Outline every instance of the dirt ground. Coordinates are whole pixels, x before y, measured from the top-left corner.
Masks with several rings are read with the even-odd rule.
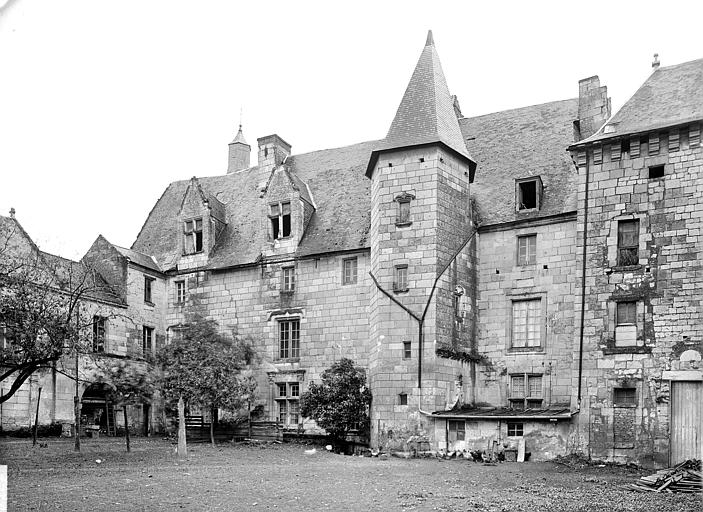
[[[506,463],[487,465],[460,460],[371,458],[336,455],[319,449],[313,454],[306,454],[307,446],[223,444],[215,448],[205,445],[192,445],[188,461],[178,462],[171,441],[136,438],[130,454],[125,453],[122,439],[84,440],[82,454],[73,453],[71,440],[45,440],[49,446],[32,448],[31,441],[0,439],[0,464],[8,465],[8,510],[124,511],[181,510],[225,511],[302,510],[358,511],[460,511],[472,510],[489,511],[701,511],[703,504],[700,495],[644,493],[627,490],[623,487],[647,472],[615,467],[575,467],[554,463]]]

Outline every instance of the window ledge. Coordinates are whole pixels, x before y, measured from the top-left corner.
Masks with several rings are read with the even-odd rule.
[[[182,256],[190,256],[204,253],[204,250],[199,250],[201,251],[189,252],[191,253],[185,252],[183,252]]]
[[[645,345],[639,345],[637,346],[601,346],[601,348],[603,355],[628,354],[648,354],[652,352],[652,347]]]
[[[295,292],[295,290],[281,290],[280,293],[280,295],[290,296],[294,294]]]
[[[352,286],[358,284],[358,283],[359,282],[356,281],[352,282],[342,283],[342,286]]]
[[[615,404],[614,402],[613,407],[616,408],[629,408],[633,409],[637,408],[637,405],[635,404]]]
[[[631,272],[644,269],[645,265],[636,264],[638,265],[619,265],[611,267],[610,270],[612,272]]]
[[[300,357],[294,357],[292,358],[277,358],[276,357],[275,362],[282,363],[291,363],[298,362],[300,361]]]
[[[155,305],[156,304],[150,301],[144,301],[144,305],[145,304],[149,306],[154,307]]]
[[[396,221],[395,224],[396,227],[408,227],[412,225],[413,223],[412,221],[400,222]]]
[[[535,353],[546,354],[546,349],[542,345],[538,347],[512,347],[508,348],[508,353]]]
[[[539,208],[535,207],[536,208],[528,208],[518,209],[517,208],[516,213],[520,214],[525,213],[523,214],[528,214],[532,213],[539,212]]]
[[[398,294],[406,293],[409,292],[409,288],[405,288],[401,289],[395,289],[394,288],[393,293]]]

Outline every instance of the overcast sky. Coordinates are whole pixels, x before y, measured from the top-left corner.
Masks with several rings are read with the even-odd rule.
[[[171,181],[226,173],[227,145],[235,135],[242,108],[245,137],[253,147],[252,164],[256,163],[256,138],[276,132],[292,145],[294,154],[383,138],[390,123],[431,28],[451,92],[458,95],[465,117],[578,96],[578,80],[598,73],[618,109],[650,74],[652,55],[657,51],[664,66],[703,57],[703,2],[615,2],[498,2],[387,1],[315,2],[268,0],[264,2],[149,0],[0,0],[0,215],[15,207],[19,221],[43,250],[78,259],[100,233],[115,244],[130,247],[155,202]]]

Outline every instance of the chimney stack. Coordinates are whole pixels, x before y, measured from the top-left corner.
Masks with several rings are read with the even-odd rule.
[[[584,139],[594,134],[609,118],[611,114],[611,102],[607,94],[607,87],[600,85],[599,77],[596,75],[579,81],[578,128],[578,140]]]
[[[250,158],[251,148],[247,143],[243,135],[242,126],[240,123],[238,132],[234,140],[229,145],[229,156],[227,174],[250,168]]]
[[[276,134],[274,134],[257,139],[258,145],[258,168],[267,172],[271,170],[275,167],[281,165],[286,158],[291,154],[291,145],[289,144]]]

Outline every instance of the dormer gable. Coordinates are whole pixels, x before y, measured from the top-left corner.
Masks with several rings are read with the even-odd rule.
[[[315,210],[315,206],[309,188],[306,183],[285,165],[278,165],[272,170],[267,182],[261,191],[262,207],[262,219],[265,225],[262,231],[265,235],[264,246],[264,254],[271,254],[295,252],[299,243],[302,238]]]
[[[99,235],[91,246],[81,260],[89,267],[98,271],[105,280],[117,293],[124,300],[126,299],[126,295],[128,268],[128,259],[111,243],[102,235]]]
[[[225,205],[213,195],[205,191],[197,178],[193,176],[184,194],[178,214],[179,231],[179,251],[181,255],[181,261],[178,267],[196,267],[205,264],[217,242],[219,236],[226,227],[226,214]]]

